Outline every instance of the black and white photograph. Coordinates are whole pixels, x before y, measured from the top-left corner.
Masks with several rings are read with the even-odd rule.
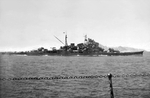
[[[0,98],[150,98],[150,0],[0,0]]]

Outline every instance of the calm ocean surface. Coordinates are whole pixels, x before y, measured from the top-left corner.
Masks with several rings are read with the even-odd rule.
[[[5,55],[0,55],[0,78],[25,77],[41,77],[64,76],[73,76],[102,75],[106,75],[109,73],[120,75],[125,74],[145,74],[150,73],[150,53],[144,53],[144,56],[123,56],[101,57],[74,57],[52,56],[27,56]],[[108,78],[94,78],[92,79],[88,78],[86,79],[72,79],[38,80],[10,80],[0,81],[0,98],[110,98],[109,85]],[[113,78],[114,94],[115,98],[150,98],[150,76],[138,76],[140,77]]]

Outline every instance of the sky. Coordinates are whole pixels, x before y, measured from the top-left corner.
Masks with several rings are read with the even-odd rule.
[[[56,36],[64,42],[64,36],[63,32],[66,32],[68,36],[68,44],[75,43],[75,44],[84,42],[84,35],[87,35],[87,37],[93,39],[103,45],[110,47],[124,46],[147,50],[150,51],[150,0],[0,0],[0,51],[23,51],[35,49],[42,47],[49,49],[52,47],[56,47],[63,46],[54,36]]]

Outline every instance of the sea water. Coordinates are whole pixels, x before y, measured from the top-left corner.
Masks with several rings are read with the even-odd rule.
[[[119,56],[97,57],[91,57],[69,56],[68,57],[62,56],[28,56],[6,55],[0,55],[0,78],[10,78],[17,77],[15,78],[28,77],[44,77],[67,76],[78,76],[101,75],[106,75],[110,73],[118,75],[127,74],[125,75],[134,74],[146,74],[150,73],[150,54],[145,52],[144,56]],[[48,80],[44,79],[40,80],[0,80],[0,98],[110,98],[110,91],[108,78],[92,78],[78,79],[60,79]],[[139,76],[137,77],[125,77],[127,78],[120,77],[116,78],[112,78],[113,86],[113,90],[115,98],[150,98],[150,76]]]

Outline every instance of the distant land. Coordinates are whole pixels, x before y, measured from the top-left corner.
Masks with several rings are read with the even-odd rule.
[[[118,47],[112,47],[115,49],[123,52],[124,51],[128,52],[129,51],[133,52],[136,51],[147,51],[143,49],[139,49],[130,47],[124,47],[120,46]]]
[[[116,47],[108,47],[100,44],[99,46],[107,50],[108,48],[112,48],[116,50],[118,50],[122,52],[129,52],[142,51],[147,51],[143,49],[140,49],[129,47],[120,46]]]

